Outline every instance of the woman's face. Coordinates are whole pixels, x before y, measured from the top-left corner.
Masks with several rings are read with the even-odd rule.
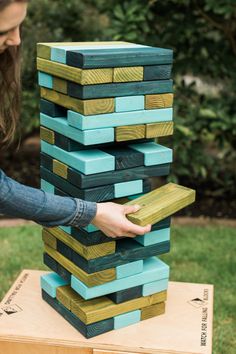
[[[26,15],[27,7],[27,2],[14,2],[3,9],[0,13],[0,54],[4,52],[8,47],[13,46],[17,46],[21,43],[20,34],[20,25],[23,21]]]

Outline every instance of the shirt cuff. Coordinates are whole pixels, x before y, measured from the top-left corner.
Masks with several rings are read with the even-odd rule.
[[[82,226],[86,226],[92,221],[96,214],[97,210],[97,203],[95,202],[90,202],[75,198],[76,203],[77,205],[77,209],[74,217],[70,223],[69,225],[72,226],[77,227]]]

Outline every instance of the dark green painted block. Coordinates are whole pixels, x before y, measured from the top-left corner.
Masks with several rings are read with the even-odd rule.
[[[75,50],[68,51],[66,55],[66,61],[67,65],[73,66],[81,68],[92,68],[128,66],[141,66],[145,65],[166,64],[171,64],[173,61],[173,50],[169,49],[154,47],[145,47],[133,48],[105,49]]]
[[[46,253],[44,251],[43,256],[43,261],[45,265],[46,265],[52,270],[57,273],[58,273],[57,263],[58,264],[52,257],[51,257]]]
[[[83,145],[61,134],[56,132],[54,132],[55,141],[55,145],[59,147],[64,150],[69,151],[76,151],[87,148]]]
[[[40,152],[40,165],[47,169],[51,171],[53,170],[53,158],[46,154],[42,152]]]
[[[59,240],[57,238],[57,251],[65,257],[70,260],[72,260],[73,256],[73,250],[68,246]]]
[[[43,290],[42,291],[42,297],[44,301],[45,301],[52,307],[66,320],[84,336],[87,338],[91,338],[98,335],[109,331],[113,329],[114,329],[114,319],[112,318],[104,320],[87,325],[83,323],[80,319],[71,312],[68,309],[58,302],[58,300],[53,298],[49,295]]]
[[[144,80],[147,81],[157,80],[170,79],[171,75],[172,65],[155,65],[151,66],[144,66]]]
[[[113,302],[118,304],[121,303],[137,298],[142,297],[142,290],[143,286],[137,286],[135,287],[123,290],[118,291],[114,293],[109,294],[105,295],[113,301]]]
[[[101,98],[110,97],[116,97],[127,96],[152,94],[171,93],[173,92],[173,84],[172,80],[159,80],[157,81],[143,81],[139,82],[117,83],[105,84],[87,85],[83,86],[72,82],[68,82],[68,94],[69,96],[81,99]]]
[[[144,154],[142,153],[127,147],[101,147],[100,149],[115,157],[115,169],[117,170],[121,170],[125,169],[144,165]]]
[[[44,99],[40,99],[40,111],[43,113],[48,115],[52,117],[66,117],[67,115],[67,109],[63,107],[52,102],[48,101]]]
[[[90,233],[83,229],[78,227],[79,228],[71,227],[71,236],[83,244],[87,246],[94,245],[102,243],[109,242],[113,241],[113,239],[107,236],[99,230],[98,231],[90,232]]]

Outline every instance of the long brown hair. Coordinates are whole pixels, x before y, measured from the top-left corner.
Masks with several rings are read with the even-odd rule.
[[[6,49],[0,56],[0,147],[7,146],[14,140],[14,135],[16,131],[18,121],[20,112],[21,83],[20,76],[20,48],[16,46],[13,46]],[[15,2],[27,2],[27,0],[0,0],[0,12],[5,8],[11,4]]]

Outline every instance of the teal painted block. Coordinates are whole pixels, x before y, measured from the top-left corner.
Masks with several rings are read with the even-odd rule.
[[[90,224],[85,227],[83,227],[83,229],[90,233],[91,232],[93,232],[99,230],[97,227],[91,224]]]
[[[110,113],[95,115],[85,116],[79,113],[69,110],[68,109],[67,114],[68,124],[81,130],[86,130],[102,128],[114,127],[126,125],[142,124],[153,123],[159,122],[172,121],[173,115],[173,108],[162,108],[164,109],[145,110],[126,112],[118,112]]]
[[[147,193],[140,193],[142,194],[138,194],[126,197],[130,200],[133,200],[138,198],[144,195],[145,194]]]
[[[114,317],[114,329],[118,329],[134,324],[139,322],[140,320],[141,322],[141,310],[133,310],[135,311],[128,312]]]
[[[156,281],[144,284],[142,290],[142,296],[146,296],[163,291],[166,291],[168,288],[168,284],[169,278],[164,278],[166,279],[163,279]]]
[[[82,150],[78,151],[68,152],[54,145],[49,144],[44,141],[41,141],[41,151],[49,155],[75,169],[85,174],[85,175],[114,170],[115,168],[115,158],[111,155],[97,149],[86,150]]]
[[[40,279],[41,287],[42,289],[48,293],[51,297],[55,298],[56,296],[56,288],[60,286],[68,285],[69,283],[62,279],[58,274],[54,273],[47,273],[49,274],[42,275]]]
[[[50,75],[42,72],[38,72],[38,82],[39,86],[41,86],[51,89],[53,88],[53,77]]]
[[[138,95],[140,96],[133,96],[119,97],[115,97],[115,112],[127,112],[131,111],[144,110],[145,104],[144,105],[145,97],[142,95]]]
[[[103,45],[98,42],[97,45],[86,45],[86,44],[79,46],[71,46],[69,45],[54,47],[51,48],[51,60],[56,62],[60,62],[61,63],[66,64],[66,55],[67,51],[72,50],[84,50],[82,51],[89,50],[96,50],[105,49],[119,49],[119,48],[123,49],[127,48],[144,47],[146,46],[140,45],[130,43],[124,44],[118,44],[114,45],[114,44],[107,45]]]
[[[92,287],[88,287],[81,281],[72,275],[71,278],[71,287],[85,299],[89,299],[94,298],[101,296],[118,291],[141,285],[169,277],[169,266],[159,259],[155,257],[151,257],[144,260],[144,268],[142,273],[136,274],[129,277],[124,278],[115,280],[104,284]]]
[[[55,194],[54,193],[55,191],[55,187],[53,185],[46,181],[42,179],[41,180],[41,189],[46,192],[51,193]]]
[[[120,279],[131,276],[132,275],[140,273],[143,271],[143,260],[138,260],[140,261],[136,261],[132,262],[122,265],[116,267],[116,279]]]
[[[118,183],[114,184],[114,192],[115,198],[118,198],[143,192],[143,180],[134,180],[136,181],[131,181]]]
[[[172,149],[166,147],[158,144],[154,142],[150,142],[146,143],[142,143],[134,144],[129,145],[129,147],[144,154],[144,165],[147,166],[159,164],[171,163],[173,160],[173,154]]]
[[[155,244],[161,242],[169,241],[170,239],[170,228],[164,228],[166,229],[155,230],[148,233],[144,235],[138,236],[137,236],[133,239],[144,246],[147,246]]]
[[[84,145],[91,145],[100,144],[108,142],[114,142],[114,128],[95,129],[82,131],[74,128],[68,125],[67,119],[64,117],[57,118],[53,118],[45,114],[40,113],[40,124],[71,139],[76,141]]]

